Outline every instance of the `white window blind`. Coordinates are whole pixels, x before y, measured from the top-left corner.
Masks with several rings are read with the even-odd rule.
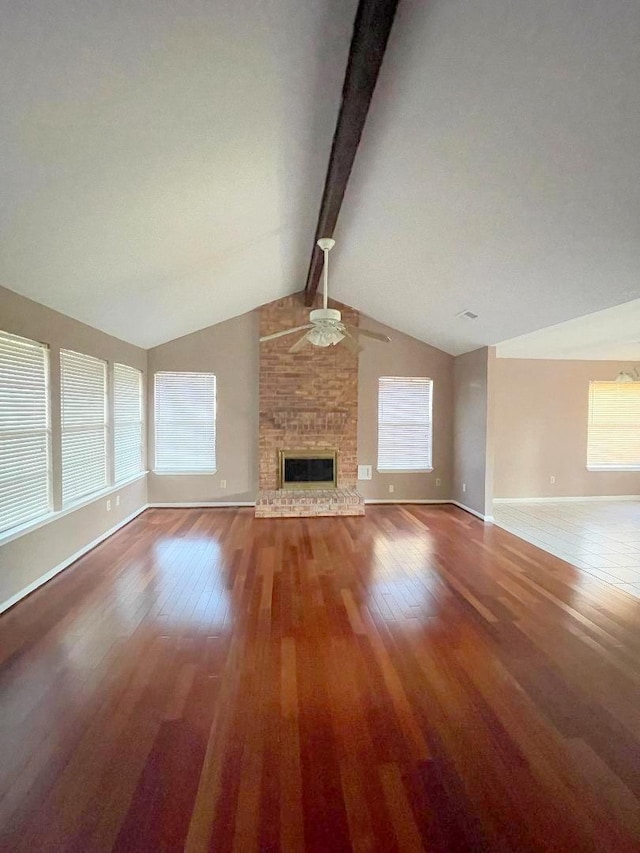
[[[155,471],[190,473],[213,472],[216,468],[216,378],[214,374],[185,372],[161,372],[155,374]]]
[[[589,396],[587,467],[591,469],[604,469],[631,470],[640,469],[640,382],[609,382],[591,381]]]
[[[107,410],[106,403],[106,363],[100,359],[67,350],[60,350],[61,372],[62,483],[63,506],[107,487],[106,443]]]
[[[132,367],[116,363],[113,368],[114,396],[114,471],[116,484],[131,478],[143,471],[143,415],[142,392],[142,372]]]
[[[51,512],[49,405],[48,372],[48,348],[42,344],[0,331],[0,533]]]
[[[413,377],[380,377],[378,393],[378,463],[377,467],[379,471],[423,471],[432,469],[432,379]]]

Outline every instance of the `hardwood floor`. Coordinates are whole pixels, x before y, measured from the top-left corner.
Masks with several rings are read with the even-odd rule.
[[[0,850],[15,851],[311,850],[550,851],[640,851],[640,602],[500,529],[487,526],[454,507],[375,506],[362,519],[254,520],[252,510],[150,510],[0,618]]]

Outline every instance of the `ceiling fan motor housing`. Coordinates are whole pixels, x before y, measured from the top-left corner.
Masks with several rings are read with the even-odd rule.
[[[337,323],[341,322],[341,313],[338,309],[324,308],[320,308],[311,311],[309,315],[309,319],[312,324],[326,322]]]

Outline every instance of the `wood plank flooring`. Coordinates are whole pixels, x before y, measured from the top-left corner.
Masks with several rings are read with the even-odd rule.
[[[255,520],[251,509],[150,510],[0,618],[0,849],[4,851],[416,851],[639,851],[640,842],[640,602],[498,528],[485,525],[455,507],[369,506],[366,518]]]

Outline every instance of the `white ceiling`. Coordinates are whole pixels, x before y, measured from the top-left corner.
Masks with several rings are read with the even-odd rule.
[[[357,0],[179,0],[138,0],[134,3],[98,2],[94,0],[32,0],[3,5],[0,37],[0,284],[131,342],[148,347],[231,317],[303,287],[337,113]]]
[[[343,78],[356,0],[246,0],[141,0],[134,4],[80,0],[4,4],[0,43],[0,283],[117,336],[146,347],[212,324],[303,287]],[[634,0],[402,0],[338,226],[332,269],[333,294],[368,314],[455,354],[640,297],[640,2]],[[455,319],[463,308],[479,313],[478,321]]]
[[[371,315],[455,354],[640,297],[640,1],[628,0],[401,0],[396,20],[338,226],[332,268],[335,295]],[[464,308],[480,314],[475,322],[454,318]]]
[[[496,347],[497,357],[508,358],[606,360],[640,362],[640,299],[633,301],[523,335],[501,343]]]

